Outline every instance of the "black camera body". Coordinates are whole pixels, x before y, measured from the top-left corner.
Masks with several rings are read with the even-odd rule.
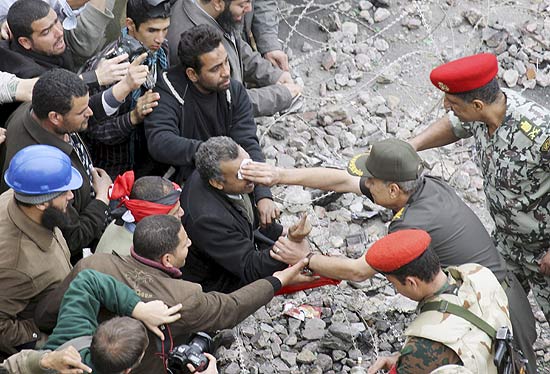
[[[209,362],[208,358],[204,355],[204,352],[211,353],[213,340],[209,335],[203,332],[198,332],[193,337],[188,345],[180,345],[174,348],[168,355],[168,368],[172,374],[186,374],[191,373],[187,367],[187,364],[191,364],[197,372],[202,371],[207,368]]]
[[[129,62],[133,62],[137,57],[144,53],[148,52],[147,48],[139,41],[131,36],[126,34],[119,38],[113,50],[106,55],[105,58],[108,59],[127,53]]]

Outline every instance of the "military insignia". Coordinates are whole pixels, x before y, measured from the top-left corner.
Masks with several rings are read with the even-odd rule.
[[[546,138],[546,139],[543,143],[540,148],[540,151],[546,153],[550,150],[550,136]]]
[[[395,221],[402,220],[407,207],[403,207],[393,216],[392,221],[392,222]]]
[[[438,87],[443,91],[448,92],[450,90],[449,87],[442,82],[438,82]]]
[[[520,131],[524,133],[531,141],[534,141],[537,136],[541,133],[542,129],[539,127],[533,124],[527,120],[524,116],[519,123],[519,127]]]

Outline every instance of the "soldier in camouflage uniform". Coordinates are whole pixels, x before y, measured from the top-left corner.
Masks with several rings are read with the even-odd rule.
[[[461,138],[474,136],[477,160],[484,178],[484,188],[490,211],[496,226],[493,237],[496,246],[527,292],[532,291],[546,318],[550,322],[550,202],[550,111],[510,90],[500,90],[495,77],[498,69],[496,57],[490,54],[479,54],[450,62],[433,70],[430,77],[434,85],[445,92],[445,107],[451,111],[409,142],[418,150],[449,144]]]
[[[478,264],[466,264],[441,270],[437,256],[430,247],[431,238],[428,233],[422,230],[407,229],[392,233],[373,244],[366,254],[366,260],[370,266],[384,274],[400,294],[419,302],[418,307],[419,315],[405,331],[407,339],[399,354],[394,356],[381,358],[369,369],[369,373],[374,373],[381,368],[391,369],[390,373],[409,374],[427,374],[439,367],[452,364],[461,365],[474,374],[497,374],[497,369],[493,363],[494,353],[492,337],[465,318],[449,312],[444,313],[437,309],[422,309],[434,302],[445,301],[469,311],[495,329],[505,326],[511,329],[507,297],[499,282],[491,271]]]

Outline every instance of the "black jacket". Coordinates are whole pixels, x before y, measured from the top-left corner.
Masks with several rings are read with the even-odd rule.
[[[252,114],[252,105],[244,87],[240,82],[231,80],[229,90],[211,94],[218,95],[218,103],[225,103],[226,107],[210,108],[199,108],[205,110],[219,110],[218,116],[223,118],[223,123],[203,123],[195,107],[200,102],[195,99],[197,95],[201,95],[187,78],[181,65],[177,65],[160,74],[154,91],[161,93],[157,108],[144,119],[144,126],[150,155],[158,162],[178,167],[178,175],[173,179],[180,184],[187,179],[195,167],[195,153],[202,142],[213,136],[229,136],[245,149],[253,160],[264,162],[264,158],[256,135],[257,127]],[[257,186],[255,190],[256,201],[266,197],[271,198],[271,193],[268,187]]]
[[[241,208],[233,204],[225,194],[215,189],[201,179],[196,170],[185,183],[180,200],[185,213],[182,219],[185,228],[192,242],[183,271],[183,279],[202,284],[205,292],[213,291],[230,292],[244,285],[272,274],[276,271],[284,269],[287,265],[271,258],[269,252],[272,245],[269,241],[274,241],[282,234],[282,226],[278,224],[273,224],[266,230],[259,231],[268,239],[264,242],[255,239],[255,230],[258,226],[257,210],[254,225],[250,224]]]

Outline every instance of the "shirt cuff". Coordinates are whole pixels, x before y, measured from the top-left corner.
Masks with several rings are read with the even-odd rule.
[[[273,276],[270,276],[263,278],[270,282],[273,288],[275,293],[281,289],[282,287],[281,281],[277,278]]]

